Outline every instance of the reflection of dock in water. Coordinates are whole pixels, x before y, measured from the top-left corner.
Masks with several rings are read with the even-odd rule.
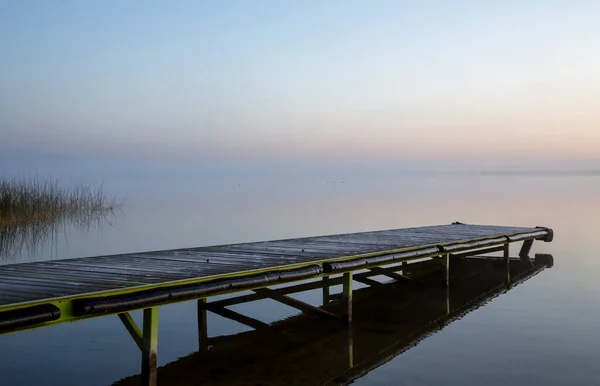
[[[455,260],[450,271],[449,286],[445,287],[444,266],[434,259],[402,265],[396,280],[379,286],[371,277],[370,287],[355,290],[353,294],[353,320],[351,326],[344,328],[333,317],[315,321],[315,315],[305,313],[276,322],[268,326],[259,321],[235,313],[229,314],[219,311],[219,307],[262,298],[255,294],[213,302],[212,310],[224,316],[255,327],[255,330],[234,335],[209,338],[203,342],[206,349],[178,360],[158,369],[160,384],[183,386],[193,385],[292,385],[347,384],[382,365],[454,320],[476,309],[552,264],[551,256],[543,255],[536,259],[536,265],[517,259],[511,259],[509,265],[504,258],[469,257]],[[328,279],[297,286],[299,290],[323,288],[325,308],[333,313],[339,312],[340,295],[329,295],[328,286],[339,282],[333,275]],[[140,376],[120,380],[116,386],[140,385]]]

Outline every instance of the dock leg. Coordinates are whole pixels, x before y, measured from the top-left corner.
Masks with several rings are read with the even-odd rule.
[[[445,254],[443,257],[443,262],[445,270],[444,271],[444,284],[447,289],[449,287],[450,273],[449,275],[450,265],[449,267],[450,261],[450,254]]]
[[[510,254],[509,243],[505,243],[507,244],[504,244],[503,254],[503,258],[505,263],[507,276],[507,284],[510,289],[511,276],[510,275]]]
[[[143,309],[143,330],[142,353],[142,386],[157,386],[157,352],[158,330],[158,307]]]
[[[330,292],[329,277],[325,275],[322,279],[322,303],[323,307],[325,307],[329,305],[330,301]]]
[[[208,350],[208,346],[207,321],[206,301],[205,297],[197,300],[197,315],[198,335],[199,351],[204,352]]]
[[[343,315],[343,319],[345,323],[350,324],[352,320],[352,286],[353,276],[352,272],[347,272],[343,274],[343,294],[342,299]]]
[[[520,260],[526,263],[531,264],[530,258],[529,256],[533,243],[534,240],[524,240],[523,244],[519,253]]]

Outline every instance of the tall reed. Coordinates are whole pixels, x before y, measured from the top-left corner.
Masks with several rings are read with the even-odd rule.
[[[116,209],[119,205],[114,197],[110,197],[105,194],[102,185],[85,185],[79,184],[68,186],[61,186],[58,180],[46,180],[35,177],[29,178],[0,178],[0,223],[27,223],[42,222],[72,216],[76,216],[103,212]]]
[[[0,256],[4,257],[17,254],[24,248],[31,250],[43,241],[56,235],[60,226],[65,226],[69,224],[82,228],[88,228],[105,220],[121,208],[121,203],[117,202],[116,198],[106,195],[102,185],[93,185],[73,184],[67,186],[60,184],[58,180],[43,179],[36,177],[24,177],[12,178],[0,177]]]

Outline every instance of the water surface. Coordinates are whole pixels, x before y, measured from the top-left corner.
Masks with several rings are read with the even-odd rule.
[[[198,167],[179,171],[173,168],[149,166],[122,167],[92,164],[39,170],[40,175],[51,171],[54,176],[80,182],[101,178],[107,191],[125,199],[123,214],[97,226],[82,229],[76,226],[63,226],[55,236],[3,258],[1,264],[48,259],[78,257],[360,231],[460,222],[520,226],[546,225],[555,229],[554,243],[536,243],[533,252],[553,253],[556,265],[432,335],[414,347],[355,381],[357,385],[419,384],[430,385],[527,385],[600,384],[596,361],[600,348],[600,303],[598,299],[600,266],[594,245],[600,230],[600,178],[592,174],[531,174],[519,175],[328,172],[273,172],[262,170],[246,173],[221,172]],[[139,373],[139,351],[116,316],[0,336],[0,385],[109,385]],[[160,310],[159,365],[170,363],[197,350],[195,302],[165,306]],[[289,316],[295,312],[268,300],[237,306],[233,309],[268,323]],[[236,334],[248,328],[209,313],[209,335]],[[301,299],[319,305],[320,290],[300,295]]]

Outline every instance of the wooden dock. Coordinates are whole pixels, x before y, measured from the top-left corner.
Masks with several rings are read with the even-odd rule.
[[[485,253],[502,252],[505,260],[509,262],[509,243],[523,242],[519,255],[522,262],[532,264],[529,254],[534,240],[552,241],[553,233],[550,228],[536,227],[531,228],[455,224],[237,244],[19,264],[0,266],[0,334],[8,333],[113,314],[117,314],[142,351],[142,374],[144,385],[156,385],[158,306],[178,302],[198,299],[198,323],[200,348],[206,342],[206,309],[256,328],[261,323],[225,308],[233,303],[210,304],[206,299],[215,295],[251,290],[253,294],[240,296],[242,302],[268,297],[299,310],[339,319],[348,324],[352,319],[352,282],[357,281],[370,285],[378,285],[370,277],[383,274],[396,280],[406,280],[406,275],[399,273],[405,263],[427,259],[444,267],[442,281],[448,284],[451,260]],[[315,288],[311,282],[275,290],[267,287],[316,278],[322,278],[343,285],[341,313],[334,313],[322,307],[316,307],[292,298],[288,294]],[[139,308],[144,310],[143,328],[139,328],[128,313]],[[323,292],[324,298],[330,295]]]

